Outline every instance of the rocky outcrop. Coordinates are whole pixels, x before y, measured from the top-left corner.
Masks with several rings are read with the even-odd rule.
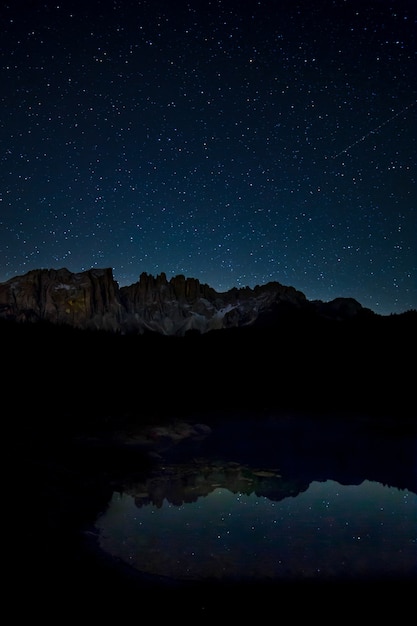
[[[164,272],[154,277],[142,272],[138,282],[120,289],[120,296],[125,310],[124,329],[129,330],[150,330],[160,332],[164,334],[184,334],[187,330],[196,329],[202,332],[208,330],[210,319],[217,313],[216,300],[217,294],[215,290],[193,278],[186,278],[182,275],[175,276],[169,282]]]
[[[78,273],[63,269],[37,269],[0,284],[0,318],[21,321],[45,321],[79,328],[108,330],[123,333],[142,333],[152,331],[166,335],[182,335],[192,330],[202,333],[216,329],[249,326],[272,317],[274,321],[278,310],[288,311],[313,310],[321,315],[339,318],[351,317],[361,312],[362,306],[352,299],[339,298],[331,303],[309,303],[304,294],[292,287],[284,286],[277,282],[271,282],[262,286],[237,288],[221,293],[195,279],[179,275],[168,280],[165,273],[154,276],[142,272],[138,282],[129,286],[119,287],[110,268],[90,270]]]
[[[0,285],[0,317],[20,321],[48,321],[54,323],[65,324],[79,328],[93,328],[117,331],[123,319],[123,310],[120,302],[118,284],[113,280],[112,269],[89,270],[81,273],[73,273],[63,268],[58,270],[33,270],[25,275],[10,280]]]
[[[339,297],[329,302],[325,302],[317,301],[316,304],[317,311],[322,315],[333,319],[342,319],[353,318],[361,312],[362,308],[361,304],[353,298],[343,298]]]

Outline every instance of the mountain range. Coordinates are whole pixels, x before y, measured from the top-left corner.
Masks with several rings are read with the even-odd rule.
[[[189,331],[204,333],[212,330],[241,327],[265,323],[277,314],[302,313],[333,319],[343,319],[373,314],[353,298],[337,298],[329,302],[309,301],[304,294],[293,287],[274,282],[252,288],[234,288],[222,293],[196,279],[178,275],[168,280],[165,273],[154,276],[142,272],[137,283],[119,288],[111,268],[93,269],[74,274],[65,268],[57,269],[36,269],[0,284],[0,318],[26,322],[45,321],[82,329],[108,330],[128,334],[152,331],[166,335],[183,335]]]
[[[19,389],[13,395],[16,427],[39,431],[41,423],[48,430],[99,423],[115,418],[118,424],[122,416],[187,416],[210,412],[319,411],[334,414],[347,412],[399,416],[415,416],[417,412],[413,364],[417,347],[417,311],[383,316],[363,307],[353,298],[337,298],[329,302],[309,301],[302,292],[276,282],[252,288],[237,288],[221,293],[193,278],[140,275],[138,282],[120,288],[111,269],[94,269],[75,274],[64,268],[34,270],[0,284],[0,343],[2,350],[2,382],[4,390]]]

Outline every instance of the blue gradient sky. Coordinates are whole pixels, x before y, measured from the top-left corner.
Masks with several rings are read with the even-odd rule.
[[[0,283],[32,269],[66,267],[75,273],[93,267],[111,267],[120,286],[136,282],[142,273],[192,276],[220,291],[275,280],[303,291],[309,299],[329,300],[338,296],[353,297],[380,314],[417,308],[416,80],[417,4],[413,1],[229,1],[166,1],[18,2],[1,3],[0,16],[2,24],[0,102]]]

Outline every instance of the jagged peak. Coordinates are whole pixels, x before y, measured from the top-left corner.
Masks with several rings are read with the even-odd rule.
[[[74,277],[78,278],[84,276],[106,276],[114,281],[113,274],[113,268],[109,267],[105,268],[92,268],[78,272],[74,272],[65,267],[59,268],[40,268],[29,270],[26,274],[17,275],[0,284],[10,283],[18,280],[27,279],[32,277],[46,275],[51,278],[65,278],[70,279]]]
[[[240,295],[245,296],[252,295],[256,295],[261,292],[270,291],[275,291],[293,293],[305,298],[304,294],[291,286],[286,286],[277,281],[271,281],[265,284],[252,287],[246,286],[232,288],[223,292],[219,292],[206,283],[201,283],[199,279],[194,277],[187,277],[183,274],[178,274],[173,276],[168,280],[166,272],[161,272],[155,275],[144,271],[140,274],[137,282],[123,288],[127,288],[137,285],[148,288],[162,286],[171,286],[175,289],[176,287],[182,289],[192,285],[195,290],[200,290],[204,292],[208,290],[219,295]],[[44,274],[52,278],[67,277],[70,281],[71,277],[78,278],[85,276],[93,276],[97,277],[104,276],[114,281],[113,268],[109,267],[99,268],[91,268],[77,272],[74,272],[65,267],[60,268],[40,268],[29,270],[27,273],[10,278],[4,284],[23,279]]]
[[[138,282],[122,287],[113,279],[113,268],[93,268],[80,272],[71,272],[66,266],[59,269],[38,269],[0,284],[0,317],[12,319],[46,319],[83,327],[107,328],[116,329],[122,332],[143,332],[148,329],[168,334],[183,334],[187,328],[196,326],[204,332],[214,328],[225,328],[250,325],[267,321],[274,324],[285,315],[297,315],[301,311],[334,319],[345,319],[362,315],[363,307],[353,298],[337,298],[327,303],[320,301],[309,301],[301,291],[274,281],[252,287],[236,287],[221,293],[197,279],[179,274],[168,279],[164,271],[155,276],[144,271],[140,274]]]

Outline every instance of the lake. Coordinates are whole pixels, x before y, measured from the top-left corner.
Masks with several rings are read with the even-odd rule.
[[[412,578],[417,573],[417,504],[414,437],[397,431],[392,425],[377,431],[366,421],[336,421],[305,418],[274,417],[260,422],[255,419],[217,421],[212,424],[209,436],[163,446],[157,463],[144,475],[119,478],[107,507],[97,519],[95,527],[101,549],[146,575],[181,581],[337,581]]]

